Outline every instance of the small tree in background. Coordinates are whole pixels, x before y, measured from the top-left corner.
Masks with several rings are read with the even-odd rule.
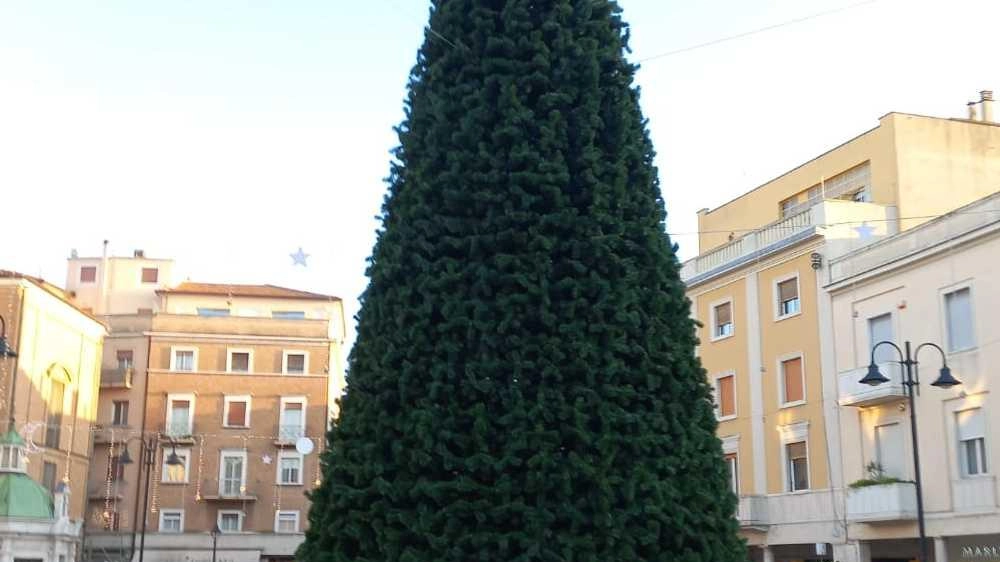
[[[745,561],[707,384],[694,351],[696,337],[674,250],[664,230],[665,215],[649,140],[633,83],[635,68],[624,59],[628,33],[615,2],[603,0],[434,0],[427,34],[414,67],[383,213],[383,228],[373,251],[341,412],[323,456],[324,480],[313,496],[310,524],[298,558],[311,562],[632,561],[723,562]]]

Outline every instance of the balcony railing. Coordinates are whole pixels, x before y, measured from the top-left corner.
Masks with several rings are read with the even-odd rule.
[[[741,496],[739,500],[737,516],[741,526],[746,527],[753,527],[764,526],[768,524],[768,500],[767,496],[753,495],[751,496]]]
[[[133,372],[132,368],[119,368],[103,368],[101,372],[101,388],[131,388]]]
[[[279,440],[287,442],[293,442],[305,435],[304,426],[300,424],[282,424],[279,428]]]
[[[867,367],[859,368],[839,373],[838,377],[839,403],[843,406],[866,406],[906,399],[905,388],[902,383],[902,375],[901,366],[897,363],[878,363],[879,371],[891,380],[890,382],[875,386],[858,383],[867,374]]]
[[[968,478],[953,480],[952,487],[954,510],[963,512],[992,511],[997,507],[996,479],[992,476],[977,476]]]
[[[915,486],[911,483],[893,483],[865,487],[849,490],[847,498],[847,519],[851,522],[861,522],[872,523],[911,520],[916,519],[917,515]]]
[[[193,434],[193,430],[192,425],[188,422],[171,422],[167,424],[165,432],[168,437],[173,438],[187,437]]]

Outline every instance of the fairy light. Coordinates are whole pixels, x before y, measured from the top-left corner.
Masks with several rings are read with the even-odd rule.
[[[154,471],[153,480],[152,503],[151,513],[157,513],[159,509],[159,486],[161,478],[164,450],[159,446],[161,434],[157,432],[155,441],[153,443],[153,450],[151,453],[153,456],[153,465],[147,468]]]
[[[203,500],[202,491],[202,475],[204,463],[204,443],[205,437],[201,434],[199,441],[198,460],[196,484],[196,491],[195,500],[199,502]]]
[[[111,502],[113,481],[112,480],[112,462],[114,457],[115,445],[115,432],[113,428],[110,431],[110,443],[108,449],[108,459],[106,475],[105,492],[105,503],[103,516],[105,522],[110,520],[112,504]]]

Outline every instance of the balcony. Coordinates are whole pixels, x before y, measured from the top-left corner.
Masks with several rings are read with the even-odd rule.
[[[246,483],[239,479],[223,479],[218,485],[218,494],[206,494],[202,496],[202,500],[214,502],[254,502],[258,499],[255,494],[247,493]],[[207,489],[215,484],[212,480],[203,480],[203,488]]]
[[[304,426],[300,424],[282,424],[279,428],[278,437],[275,441],[275,445],[294,445],[298,439],[305,436]]]
[[[768,525],[768,510],[767,497],[757,495],[753,496],[740,496],[737,512],[737,517],[740,523],[741,527],[760,527]]]
[[[917,518],[916,497],[915,486],[911,483],[891,483],[852,489],[848,491],[847,502],[847,518],[850,523],[874,523],[913,520]]]
[[[976,476],[952,481],[952,492],[955,512],[961,512],[993,511],[997,506],[996,482],[994,476]]]
[[[902,373],[901,366],[896,363],[881,363],[877,365],[881,373],[890,379],[890,382],[875,386],[871,386],[857,382],[867,374],[867,367],[859,368],[839,373],[838,378],[838,389],[839,405],[846,406],[864,407],[906,399],[905,388],[902,383]]]
[[[830,259],[874,242],[895,231],[895,208],[869,203],[826,199],[818,202],[807,209],[761,227],[724,245],[713,248],[683,264],[680,277],[687,284],[693,284],[722,273],[816,235],[822,235],[828,242],[825,258]],[[855,227],[871,223],[871,232],[863,236]]]
[[[176,443],[189,443],[194,441],[193,436],[193,428],[191,424],[187,422],[173,422],[167,424],[163,435],[166,440]]]
[[[132,386],[133,369],[129,368],[102,368],[101,373],[101,388],[121,388],[130,389]]]

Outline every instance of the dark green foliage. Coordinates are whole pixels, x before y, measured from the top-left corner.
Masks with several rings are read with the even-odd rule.
[[[298,558],[311,562],[629,561],[727,562],[744,560],[708,389],[694,352],[695,335],[674,252],[667,236],[651,146],[632,83],[634,70],[623,58],[627,34],[615,3],[604,0],[436,0],[432,10],[431,27],[411,75],[407,108],[384,209],[384,226],[374,250],[341,415],[324,454],[324,481],[313,495],[310,526]]]

